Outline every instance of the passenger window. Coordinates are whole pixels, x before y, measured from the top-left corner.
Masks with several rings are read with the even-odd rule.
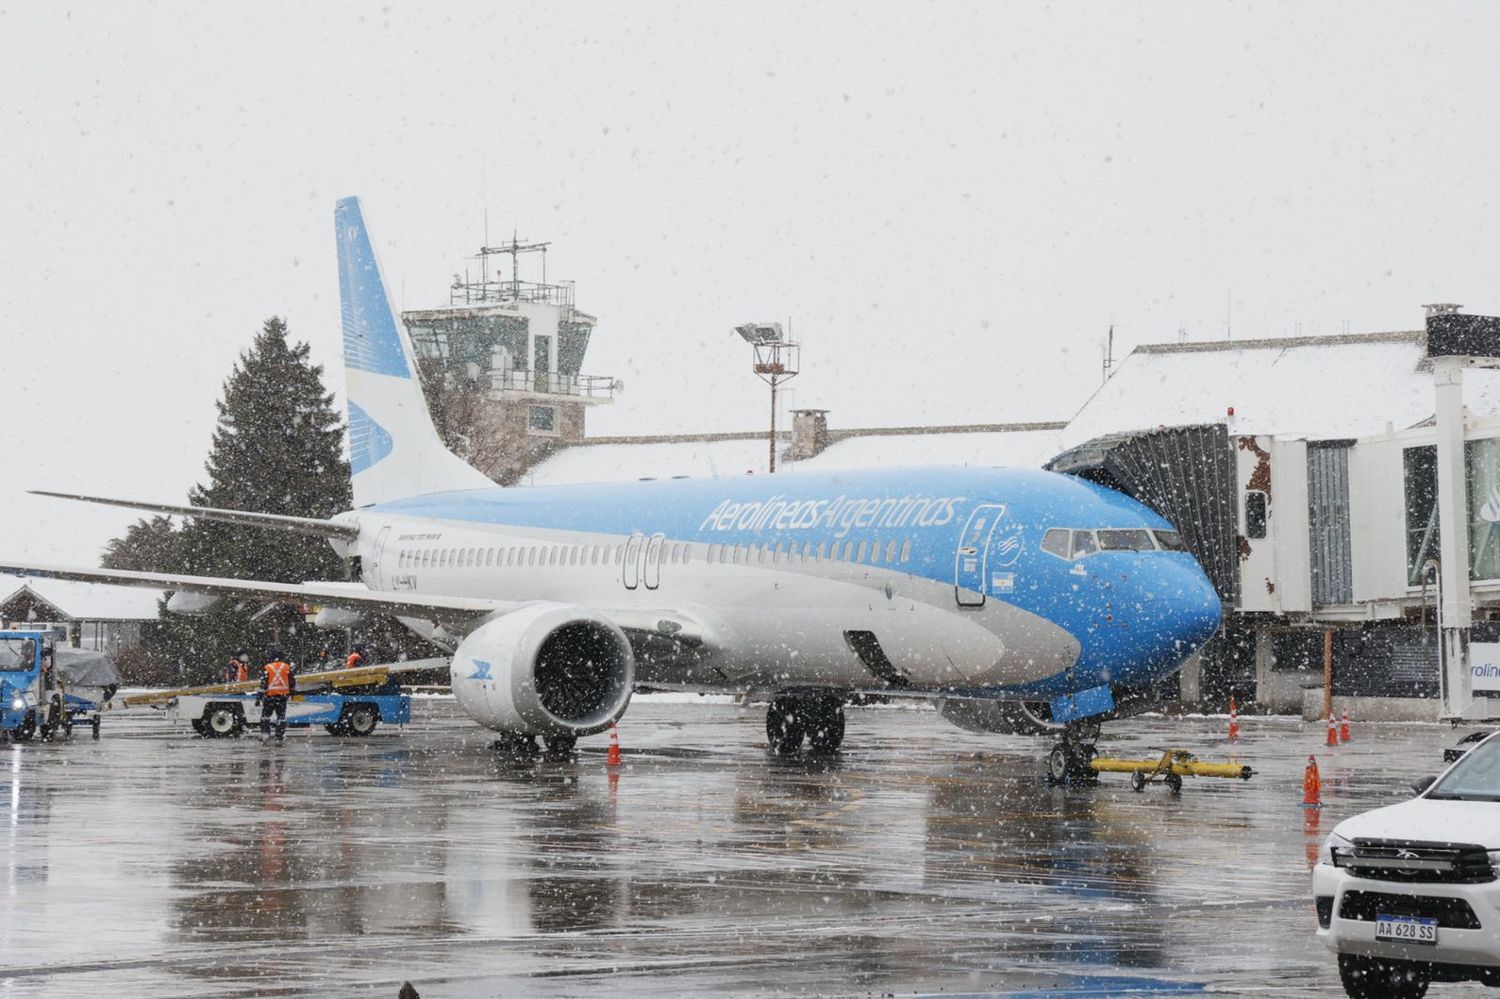
[[[681,564],[685,565],[689,563],[692,549],[692,544],[683,544],[681,552]]]
[[[816,549],[815,558],[816,561],[823,561],[826,556],[826,542],[819,542]]]
[[[878,539],[871,543],[870,558],[870,563],[877,563],[881,562],[882,544]]]
[[[1245,494],[1245,526],[1247,538],[1254,540],[1264,539],[1267,535],[1268,517],[1268,496],[1263,490],[1248,490]]]
[[[884,560],[888,563],[894,563],[897,558],[898,544],[896,540],[892,539],[887,546]]]
[[[858,547],[854,561],[859,562],[864,562],[867,550],[867,541],[861,540],[858,545]]]
[[[909,538],[903,541],[900,553],[900,561],[904,563],[908,562],[911,551],[911,542]]]
[[[843,561],[847,562],[851,561],[854,550],[854,542],[851,540],[845,543],[843,551]]]

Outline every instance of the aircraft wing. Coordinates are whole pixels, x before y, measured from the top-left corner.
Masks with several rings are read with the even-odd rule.
[[[13,563],[0,560],[0,573],[122,586],[131,586],[234,598],[295,602],[430,620],[436,623],[466,623],[477,617],[496,612],[507,612],[521,606],[520,602],[455,596],[409,593],[398,594],[356,590],[344,584],[311,582],[298,584],[132,571]]]
[[[246,511],[185,505],[153,503],[38,490],[30,490],[31,494],[127,508],[168,515],[188,516],[238,525],[293,532],[334,539],[352,540],[358,536],[358,527],[353,524],[321,519],[259,513]]]
[[[344,582],[279,583],[253,580],[7,562],[0,559],[0,573],[15,575],[203,594],[228,598],[294,602],[420,619],[464,628],[478,618],[495,613],[507,613],[529,602],[406,592],[399,593],[372,591]],[[700,648],[713,643],[709,628],[694,615],[681,609],[597,608],[637,641],[664,643],[676,648]]]

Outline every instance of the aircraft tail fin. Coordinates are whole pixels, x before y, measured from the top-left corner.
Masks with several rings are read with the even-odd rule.
[[[493,482],[445,448],[432,423],[420,383],[411,346],[388,295],[357,197],[339,199],[335,210],[353,500],[356,508],[422,494],[494,486]]]

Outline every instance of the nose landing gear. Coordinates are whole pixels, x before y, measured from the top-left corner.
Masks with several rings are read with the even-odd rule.
[[[1096,744],[1102,724],[1096,719],[1085,719],[1069,723],[1063,728],[1060,741],[1054,745],[1047,758],[1046,777],[1048,783],[1054,785],[1094,783],[1099,779],[1090,764],[1098,754]]]

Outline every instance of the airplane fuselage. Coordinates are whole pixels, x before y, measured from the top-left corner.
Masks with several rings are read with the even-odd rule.
[[[359,551],[365,582],[374,590],[564,603],[599,608],[628,623],[638,652],[638,685],[736,691],[806,687],[976,690],[1038,699],[1101,685],[1140,685],[1177,668],[1218,626],[1220,603],[1200,567],[1186,552],[1161,548],[1172,527],[1153,512],[1123,495],[1072,477],[1032,470],[929,468],[453,492],[383,503],[346,515],[360,523]],[[1058,533],[1126,531],[1133,546],[1081,555],[1056,550]],[[702,641],[673,643],[677,628]]]

